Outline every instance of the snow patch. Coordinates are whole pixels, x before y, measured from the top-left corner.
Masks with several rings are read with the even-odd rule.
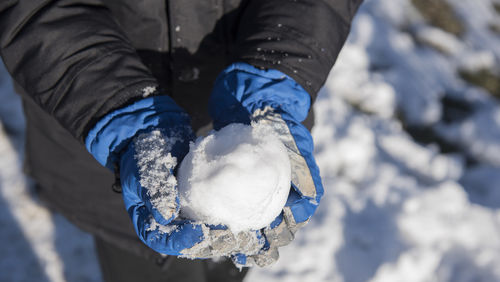
[[[152,205],[166,220],[176,217],[178,213],[177,202],[178,192],[176,188],[177,184],[177,180],[173,174],[173,170],[177,164],[177,159],[171,155],[170,151],[175,143],[181,140],[179,137],[166,138],[160,130],[155,130],[150,132],[141,134],[133,140],[136,152],[135,156],[139,172],[141,186],[146,189]]]
[[[156,92],[157,89],[156,86],[147,86],[149,87],[145,87],[142,91],[142,97],[145,98],[149,96],[155,92]]]

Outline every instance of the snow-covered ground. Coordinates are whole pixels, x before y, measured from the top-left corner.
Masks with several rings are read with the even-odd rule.
[[[0,65],[0,123],[0,262],[0,281],[12,282],[25,281],[57,282],[68,281],[101,281],[101,277],[93,247],[93,240],[91,236],[80,231],[60,215],[51,213],[45,206],[36,199],[31,182],[22,174],[22,145],[24,125],[24,120],[21,109],[20,99],[14,94],[11,82],[4,67]]]
[[[293,244],[281,249],[280,261],[270,268],[252,269],[246,281],[299,281],[303,282],[334,281],[500,281],[500,113],[500,101],[486,91],[463,80],[458,72],[487,69],[498,75],[500,71],[500,13],[493,8],[494,2],[500,11],[500,0],[448,0],[466,31],[458,36],[426,23],[409,0],[366,0],[356,18],[349,39],[315,105],[317,121],[313,133],[316,145],[316,157],[320,166],[326,192],[319,209],[308,226],[299,231]],[[0,255],[0,281],[100,281],[91,237],[74,228],[61,216],[51,214],[33,197],[28,181],[22,176],[20,156],[22,125],[17,103],[9,98],[13,91],[4,72],[0,77],[0,115],[3,125],[0,135]]]

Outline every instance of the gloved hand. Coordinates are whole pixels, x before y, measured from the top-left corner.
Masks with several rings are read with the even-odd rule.
[[[194,136],[190,127],[188,115],[167,96],[158,96],[144,99],[109,114],[99,121],[86,137],[86,148],[102,165],[112,169],[118,164],[124,202],[139,238],[147,245],[159,253],[194,258],[207,258],[215,256],[227,256],[240,252],[256,253],[262,248],[264,241],[260,232],[245,232],[235,235],[222,226],[212,226],[178,218],[179,202],[176,179],[174,173],[177,165],[187,153],[189,149],[189,142],[193,140]]]
[[[248,266],[254,264],[262,266],[275,262],[279,258],[278,247],[289,244],[293,240],[295,232],[301,227],[306,224],[315,211],[323,194],[323,189],[318,168],[313,156],[313,142],[310,133],[301,123],[307,116],[311,104],[309,94],[297,83],[293,79],[278,70],[261,70],[244,63],[235,63],[223,71],[216,81],[210,100],[209,107],[214,123],[214,129],[219,129],[231,123],[242,123],[249,124],[253,121],[266,123],[274,129],[287,149],[291,164],[292,179],[290,193],[286,204],[281,214],[267,227],[262,230],[266,241],[264,247],[255,255],[241,253],[233,256],[233,261],[240,266]]]

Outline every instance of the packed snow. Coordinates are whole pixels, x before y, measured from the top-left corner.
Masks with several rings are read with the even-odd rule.
[[[177,217],[178,213],[177,204],[176,200],[178,196],[176,177],[172,173],[177,163],[177,158],[172,156],[170,150],[180,138],[173,136],[170,138],[165,137],[163,133],[159,130],[153,130],[152,132],[142,133],[134,139],[135,156],[139,173],[140,185],[145,188],[150,199],[151,204],[165,220]],[[151,226],[155,226],[153,223]]]
[[[500,102],[487,91],[465,80],[459,74],[461,70],[474,71],[486,69],[499,75],[500,45],[500,18],[493,5],[500,9],[499,0],[447,0],[465,28],[461,37],[427,23],[409,0],[366,0],[355,19],[348,41],[315,104],[316,125],[312,132],[315,143],[315,156],[321,171],[325,194],[317,211],[308,225],[297,232],[295,240],[288,246],[280,248],[280,260],[271,268],[252,268],[246,282],[298,281],[302,282],[337,281],[413,281],[417,282],[438,281],[500,281],[500,141]],[[0,281],[100,281],[90,236],[76,230],[60,216],[49,213],[30,191],[28,181],[22,176],[18,151],[22,127],[19,114],[12,113],[18,106],[4,106],[13,91],[4,73],[0,78],[0,115],[3,125],[0,135],[0,192],[1,209],[0,272]]]
[[[290,187],[291,179],[290,162],[286,149],[272,129],[262,123],[253,123],[252,125],[236,124],[231,124],[204,137],[200,137],[196,142],[191,144],[189,152],[182,162],[178,174],[179,190],[182,216],[214,225],[222,224],[228,226],[230,230],[236,233],[249,230],[258,230],[267,226],[279,215],[286,202]]]

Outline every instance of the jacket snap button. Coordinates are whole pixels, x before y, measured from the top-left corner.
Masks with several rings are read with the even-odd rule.
[[[193,81],[198,79],[199,77],[200,71],[198,68],[194,67],[190,68],[186,68],[180,71],[178,78],[178,80],[185,82]]]

